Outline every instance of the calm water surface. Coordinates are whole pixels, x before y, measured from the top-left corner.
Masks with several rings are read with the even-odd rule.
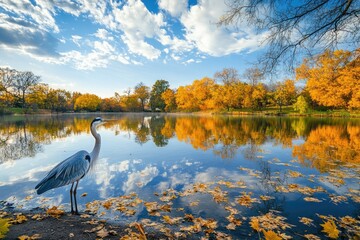
[[[90,174],[80,181],[78,192],[78,203],[82,212],[86,209],[106,219],[117,220],[128,222],[141,221],[146,228],[152,224],[163,229],[171,229],[171,233],[190,238],[231,236],[235,239],[257,239],[269,230],[299,239],[306,234],[313,234],[325,239],[322,224],[333,221],[344,238],[359,234],[360,196],[360,119],[273,118],[214,116],[118,114],[101,116],[113,120],[98,128],[102,141],[100,156]],[[79,150],[92,150],[94,142],[88,127],[95,115],[62,115],[56,116],[0,117],[0,199],[18,208],[29,209],[40,207],[59,206],[69,211],[69,186],[51,190],[40,196],[36,195],[33,187],[58,163]],[[250,227],[256,228],[256,222],[259,222],[259,234]],[[309,218],[313,222],[305,224],[303,217]]]

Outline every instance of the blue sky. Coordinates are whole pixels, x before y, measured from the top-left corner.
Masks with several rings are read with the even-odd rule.
[[[206,76],[213,77],[214,73],[228,67],[236,68],[241,73],[255,60],[257,56],[266,46],[260,45],[267,33],[257,34],[247,24],[239,24],[235,26],[219,27],[216,23],[228,8],[223,0],[176,0],[136,0],[120,1],[58,0],[0,0],[0,66],[14,68],[21,71],[28,70],[42,77],[41,81],[55,88],[92,93],[105,97],[113,96],[115,92],[123,93],[125,89],[134,87],[137,83],[142,82],[151,87],[157,79],[166,79],[172,88],[192,83],[196,79],[200,79]]]

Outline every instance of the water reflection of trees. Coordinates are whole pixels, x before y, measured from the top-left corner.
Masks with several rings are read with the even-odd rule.
[[[126,133],[130,136],[134,136],[137,143],[142,144],[152,141],[159,147],[168,145],[170,137],[192,145],[194,149],[205,150],[210,150],[222,158],[234,158],[239,150],[247,159],[254,159],[262,149],[263,144],[270,141],[285,148],[293,147],[293,155],[298,158],[302,164],[324,171],[334,166],[345,163],[360,163],[360,126],[356,125],[355,121],[339,119],[287,118],[273,118],[220,116],[158,115],[125,114],[121,115],[110,115],[105,118],[113,118],[114,121],[110,121],[104,126],[117,134]],[[92,117],[85,116],[68,116],[44,117],[16,120],[0,120],[0,163],[12,159],[17,159],[27,156],[33,156],[42,149],[42,144],[48,144],[54,139],[67,137],[72,134],[89,133],[89,127]],[[304,143],[293,146],[294,139],[305,139]]]
[[[0,120],[0,164],[5,162],[19,159],[25,157],[34,157],[38,152],[42,151],[42,146],[45,144],[50,144],[52,140],[67,137],[72,134],[78,134],[88,130],[89,120],[78,118],[47,117],[7,117]]]
[[[349,124],[344,125],[330,126],[321,126],[311,131],[307,137],[304,143],[293,148],[293,155],[298,158],[301,163],[307,166],[316,168],[322,172],[324,172],[343,164],[360,163],[360,127]]]

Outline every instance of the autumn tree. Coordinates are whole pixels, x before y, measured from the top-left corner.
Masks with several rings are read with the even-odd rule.
[[[313,58],[304,60],[303,64],[296,69],[296,78],[299,80],[306,80],[306,89],[314,101],[323,106],[335,108],[350,108],[359,107],[360,75],[360,62],[358,52],[353,53],[353,52],[341,50],[333,51],[327,51]]]
[[[27,72],[17,72],[15,75],[13,82],[13,86],[16,91],[16,95],[18,99],[21,99],[21,105],[24,109],[26,105],[26,100],[25,95],[30,88],[30,87],[35,85],[39,82],[40,78],[40,76],[36,76],[36,75],[29,71],[25,71]]]
[[[42,83],[40,83],[30,87],[29,92],[26,97],[26,100],[29,105],[36,109],[38,108],[42,109],[46,109],[47,107],[47,101],[48,95],[50,91],[50,87],[46,84]]]
[[[207,77],[205,77],[199,80],[195,80],[191,86],[193,93],[194,99],[196,102],[197,107],[201,110],[213,109],[213,107],[212,94],[215,83],[216,82],[212,79]]]
[[[51,89],[47,95],[47,99],[46,100],[47,104],[52,111],[60,112],[64,112],[68,110],[69,110],[70,106],[69,104],[71,96],[71,93],[65,90],[61,89]],[[84,103],[79,102],[77,108],[79,110],[85,110],[92,111],[90,106],[91,104],[90,100],[88,103],[90,104],[88,108],[87,108],[83,105],[81,108],[81,104],[86,104]]]
[[[266,100],[267,90],[265,85],[261,83],[259,83],[254,86],[251,86],[251,107],[254,108],[261,108],[265,107],[266,103]]]
[[[344,44],[354,49],[360,45],[360,20],[359,16],[360,10],[360,1],[350,0],[329,0],[307,1],[300,1],[268,0],[249,1],[247,0],[226,0],[229,9],[219,21],[219,24],[229,25],[234,23],[245,24],[253,28],[256,32],[260,34],[259,39],[263,36],[267,45],[267,51],[260,57],[259,62],[262,64],[261,69],[271,74],[275,68],[284,65],[290,67],[294,66],[297,58],[303,56],[305,52],[313,55],[326,49],[334,49]]]
[[[134,94],[139,100],[141,104],[142,111],[144,111],[146,102],[147,102],[150,96],[149,87],[145,86],[144,83],[141,82],[135,86]]]
[[[228,111],[231,108],[241,108],[241,103],[243,99],[243,83],[240,82],[240,78],[238,73],[236,69],[230,68],[224,68],[223,70],[214,74],[214,80],[222,82],[222,85],[214,85],[213,93],[212,95],[214,103],[215,108],[226,108]]]
[[[295,85],[293,80],[288,79],[283,82],[278,82],[275,87],[274,97],[275,101],[275,102],[279,107],[280,108],[279,110],[281,113],[282,107],[282,106],[286,106],[292,104],[292,102],[294,99],[296,95],[296,90]]]
[[[163,99],[162,98],[162,93],[164,93],[170,86],[169,82],[165,80],[157,80],[152,87],[152,89],[150,93],[150,106],[153,112],[154,111],[157,109],[159,109],[164,112],[166,105]]]
[[[100,104],[101,104],[101,100],[98,96],[94,94],[90,94],[86,93],[77,98],[75,103],[74,110],[77,111],[85,110],[86,111],[95,111],[99,110]]]
[[[10,96],[16,100],[17,100],[18,104],[24,108],[26,105],[26,99],[25,97],[31,87],[39,83],[40,77],[35,75],[31,72],[27,71],[23,72],[12,69],[6,68],[0,68],[0,89],[1,95]]]
[[[187,85],[183,86],[180,86],[177,91],[176,96],[176,103],[178,107],[180,110],[191,111],[198,110],[198,107],[196,103],[194,93],[193,93],[191,85]]]
[[[161,97],[165,104],[165,110],[166,112],[170,112],[176,110],[177,107],[176,102],[176,98],[175,91],[169,88],[163,92],[161,96]]]
[[[0,106],[9,106],[13,103],[14,99],[12,88],[15,76],[16,76],[17,72],[16,70],[8,68],[0,68],[0,99],[2,104]]]
[[[108,98],[103,98],[100,107],[100,111],[107,112],[120,112],[121,110],[121,108],[120,103],[121,99],[118,94],[119,93],[115,93],[115,96]]]

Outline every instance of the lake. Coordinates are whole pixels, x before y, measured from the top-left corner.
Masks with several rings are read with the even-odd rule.
[[[108,220],[128,223],[141,222],[145,229],[159,229],[170,236],[199,239],[203,236],[212,238],[257,239],[274,234],[283,238],[290,236],[296,239],[313,239],[317,236],[323,239],[334,234],[347,239],[360,233],[360,119],[344,119],[281,117],[241,117],[233,116],[142,114],[70,114],[54,116],[6,116],[0,118],[0,201],[20,209],[47,208],[55,205],[70,212],[69,185],[49,191],[39,196],[35,192],[34,187],[56,164],[80,150],[92,151],[94,140],[88,128],[92,119],[98,115],[111,120],[97,129],[103,139],[99,158],[90,173],[80,181],[78,191],[79,209]]]

